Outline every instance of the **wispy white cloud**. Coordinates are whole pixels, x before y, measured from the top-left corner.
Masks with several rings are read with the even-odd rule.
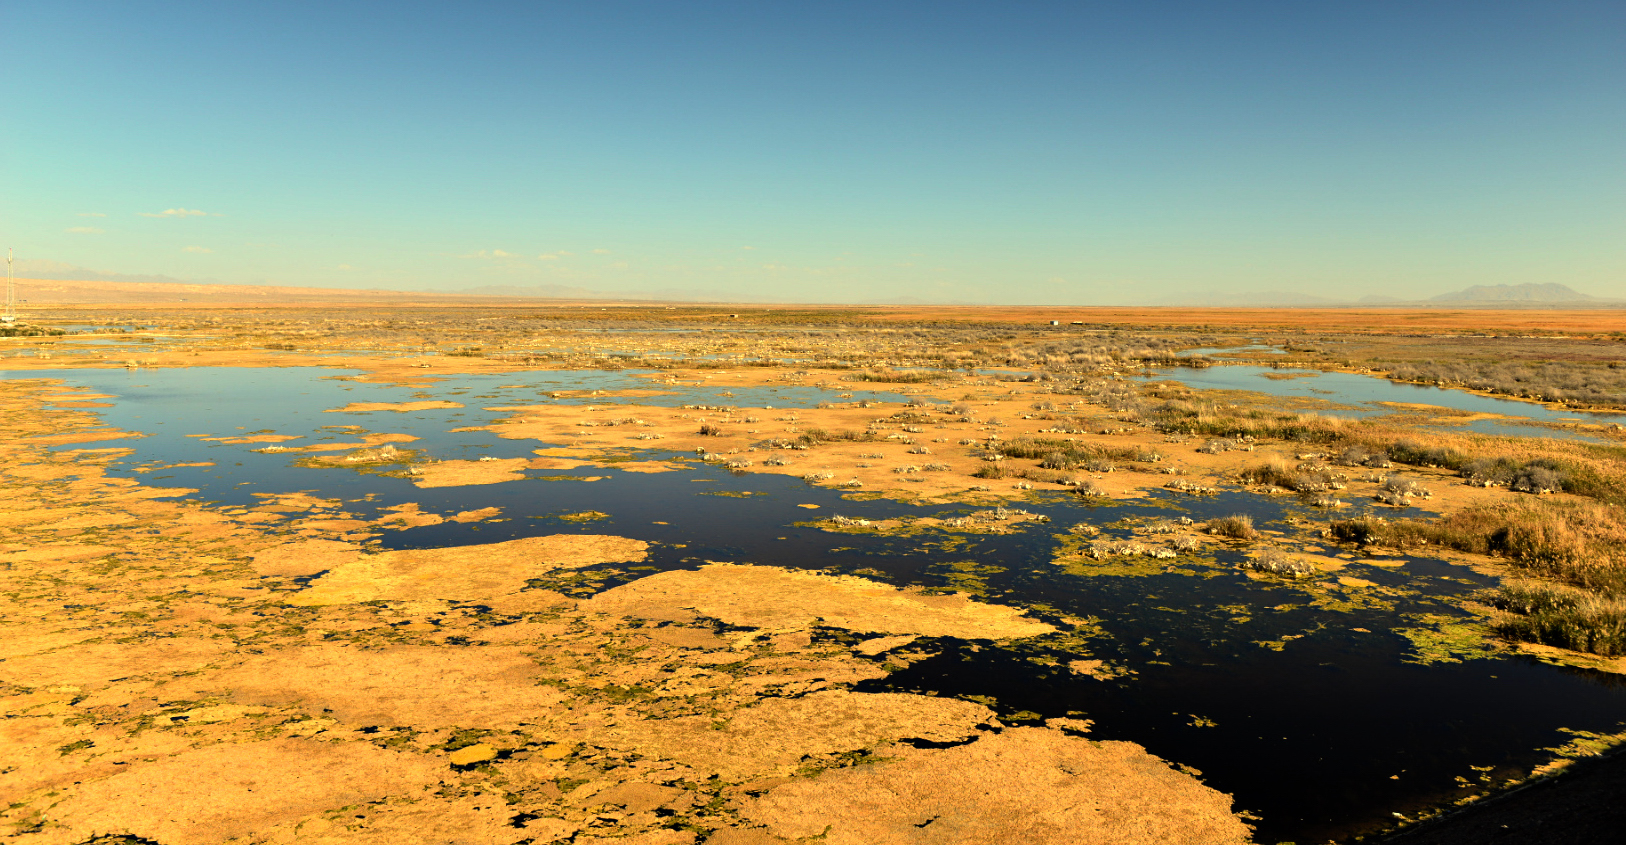
[[[204,254],[211,253],[214,251],[210,248],[199,246],[187,246],[182,249],[183,252],[189,253]]]
[[[744,250],[754,250],[755,248],[756,247],[752,246],[746,245],[748,246],[742,246],[741,249]]]
[[[93,217],[102,218],[107,217],[107,214],[98,212],[85,212],[83,213],[79,213],[75,216],[84,217]]]
[[[100,234],[104,233],[104,229],[88,226],[68,227],[65,231],[69,233],[80,234]]]
[[[598,255],[606,255],[611,254],[611,250],[602,248],[594,249],[593,248],[592,253]]]
[[[514,254],[500,249],[494,250],[481,250],[471,253],[458,256],[459,258],[468,259],[501,259],[519,257]]]
[[[349,264],[340,264],[337,269],[345,271],[349,271],[354,270],[353,266]]]
[[[546,253],[538,256],[538,260],[550,261],[559,259],[559,254]]]
[[[159,218],[178,218],[202,216],[217,216],[201,210],[181,208],[173,208],[155,213],[142,212],[140,216]]]

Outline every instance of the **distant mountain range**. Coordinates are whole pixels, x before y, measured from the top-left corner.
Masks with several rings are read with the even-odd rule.
[[[393,297],[399,299],[489,297],[562,300],[691,302],[698,303],[775,303],[796,301],[790,297],[695,288],[610,291],[563,285],[493,285],[455,289],[398,292],[336,288],[306,288],[222,283],[214,280],[181,280],[166,276],[111,273],[50,261],[18,261],[21,280],[46,280],[47,284],[29,286],[22,297],[41,301],[79,302],[130,296],[141,301],[219,301],[292,295],[329,299],[353,295],[368,300]],[[1626,308],[1626,298],[1593,296],[1557,283],[1526,283],[1513,285],[1477,285],[1423,299],[1409,300],[1375,293],[1352,299],[1281,290],[1251,291],[1199,291],[1125,305],[1252,308],[1429,307],[1487,308]],[[994,304],[943,300],[907,295],[894,295],[847,303],[853,305],[963,305]]]
[[[610,291],[558,285],[510,286],[485,286],[438,291],[442,293],[465,296],[487,296],[556,299],[585,299],[615,301],[662,301],[728,303],[751,302],[784,302],[785,298],[729,292],[720,290],[667,288],[651,290]]]
[[[1516,285],[1478,285],[1433,297],[1429,301],[1442,302],[1582,302],[1603,301],[1599,298],[1578,292],[1564,285],[1555,283],[1525,283]]]
[[[1345,300],[1288,291],[1264,291],[1234,292],[1207,291],[1167,298],[1150,304],[1163,305],[1214,307],[1306,307],[1335,306],[1349,304]]]
[[[1391,296],[1374,294],[1351,300],[1283,291],[1259,291],[1239,293],[1211,291],[1171,298],[1156,304],[1219,307],[1346,307],[1352,305],[1395,307],[1422,307],[1444,305],[1479,307],[1540,307],[1560,304],[1587,307],[1626,307],[1626,299],[1598,297],[1578,292],[1565,285],[1553,283],[1526,283],[1514,285],[1478,285],[1421,300],[1408,300]]]

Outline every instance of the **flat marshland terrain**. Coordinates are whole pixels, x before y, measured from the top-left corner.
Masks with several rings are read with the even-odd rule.
[[[7,834],[22,843],[572,843],[585,844],[1329,842],[1374,838],[1614,748],[1626,726],[1626,334],[1616,312],[825,308],[584,303],[248,304],[206,301],[64,305],[28,318],[66,333],[0,338],[4,510],[0,510],[0,778]]]

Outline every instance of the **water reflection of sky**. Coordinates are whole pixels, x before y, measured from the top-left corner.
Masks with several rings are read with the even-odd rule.
[[[1182,350],[1179,354],[1187,356],[1209,356],[1252,353],[1275,354],[1286,354],[1286,349],[1265,345],[1247,345],[1232,347],[1205,347]]]
[[[529,405],[602,405],[634,403],[667,407],[680,406],[806,408],[824,402],[842,404],[863,401],[904,402],[909,398],[893,392],[858,390],[844,384],[829,389],[792,385],[753,388],[710,386],[690,380],[673,385],[639,376],[649,371],[544,370],[458,376],[421,386],[350,381],[361,371],[305,367],[197,368],[0,371],[0,378],[54,378],[115,397],[99,416],[112,427],[144,433],[142,439],[115,442],[137,450],[129,463],[214,461],[215,467],[176,468],[146,477],[163,485],[196,487],[210,500],[236,504],[253,504],[252,493],[311,489],[313,470],[295,465],[298,454],[257,452],[271,443],[225,444],[204,439],[264,432],[299,437],[286,443],[289,447],[357,442],[357,435],[335,427],[355,424],[370,432],[407,434],[420,439],[405,446],[436,460],[471,460],[481,457],[529,457],[537,442],[505,440],[489,432],[454,432],[449,429],[487,425],[512,414],[502,407]],[[355,402],[413,402],[427,399],[457,401],[466,407],[398,412],[328,413]],[[330,495],[356,499],[376,482],[347,472],[330,478],[337,488]],[[592,395],[592,391],[616,391],[630,389],[661,391],[655,395],[635,397]],[[553,398],[555,391],[581,394]]]
[[[1157,370],[1151,379],[1176,381],[1196,389],[1247,390],[1276,396],[1312,398],[1357,407],[1329,408],[1321,412],[1333,416],[1362,417],[1393,413],[1394,409],[1375,404],[1383,402],[1431,405],[1474,413],[1485,413],[1548,422],[1626,423],[1626,414],[1550,409],[1540,404],[1478,395],[1463,390],[1393,382],[1387,379],[1351,373],[1285,369],[1251,365],[1226,365],[1198,369],[1170,368]],[[1553,437],[1598,441],[1582,434],[1538,426],[1529,426],[1506,420],[1472,420],[1461,427],[1484,433]],[[1270,378],[1266,375],[1289,376],[1293,378]]]

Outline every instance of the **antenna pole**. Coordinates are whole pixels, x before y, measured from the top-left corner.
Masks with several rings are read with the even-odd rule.
[[[6,322],[12,322],[15,317],[15,303],[13,273],[13,249],[8,246],[7,257],[7,268],[8,276],[7,281],[6,310],[5,314]]]

